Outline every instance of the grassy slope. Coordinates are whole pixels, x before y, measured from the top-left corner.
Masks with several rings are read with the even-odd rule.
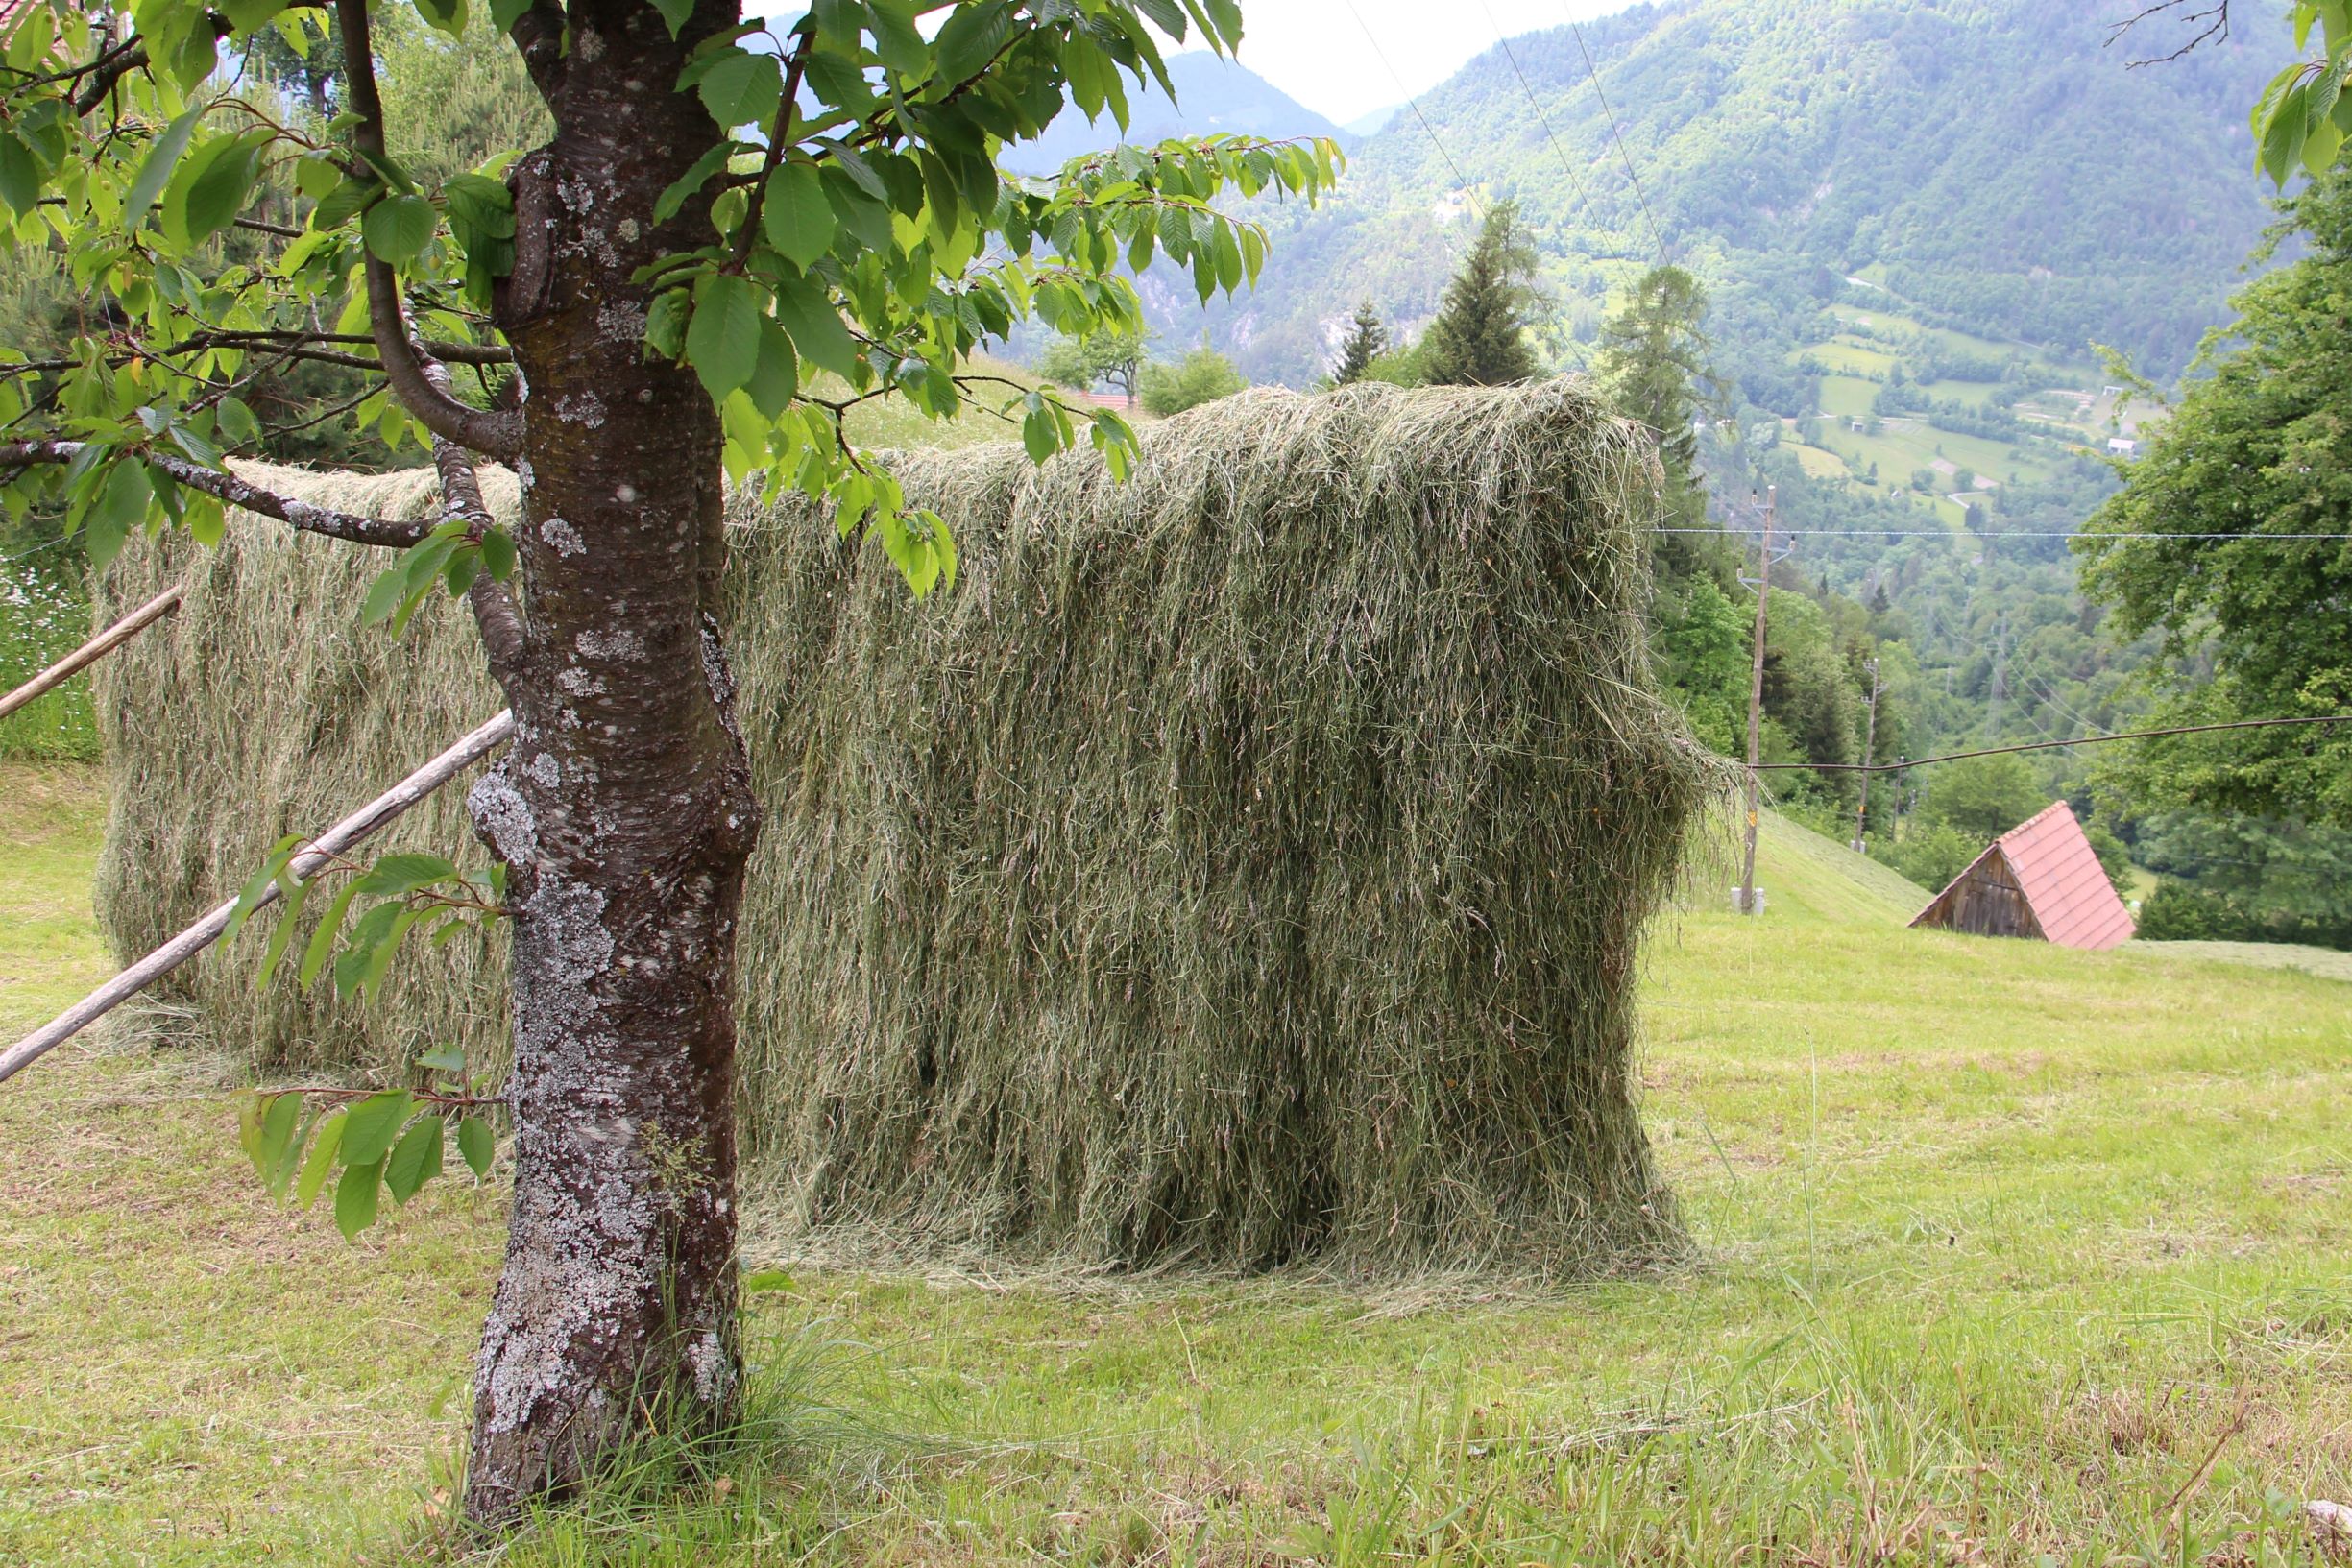
[[[1306,1284],[1012,1284],[814,1272],[761,1309],[762,1358],[805,1323],[871,1348],[846,1384],[926,1439],[841,1448],[820,1486],[742,1471],[691,1520],[538,1540],[517,1561],[1259,1561],[1734,1560],[1743,1551],[1820,1560],[2093,1560],[2157,1542],[2186,1562],[2224,1544],[2269,1561],[2287,1504],[2352,1488],[2352,1293],[2340,1130],[2352,1104],[2345,988],[2312,977],[2133,952],[2096,955],[1900,929],[1915,890],[1777,822],[1761,844],[1771,915],[1743,923],[1701,899],[1661,936],[1647,980],[1647,1114],[1702,1251],[1688,1271],[1538,1295]],[[0,1560],[158,1563],[432,1559],[448,1550],[421,1523],[456,1418],[436,1405],[463,1373],[499,1242],[494,1204],[452,1186],[423,1197],[377,1241],[346,1249],[323,1218],[275,1216],[249,1186],[201,1072],[69,1049],[0,1098]],[[83,899],[95,818],[86,778],[15,771],[0,779],[0,1037],[69,997],[99,969]]]

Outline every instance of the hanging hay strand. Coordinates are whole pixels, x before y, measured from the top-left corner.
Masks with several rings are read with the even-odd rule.
[[[740,1062],[757,1199],[808,1233],[885,1237],[896,1249],[1116,1266],[1422,1267],[1489,1263],[1582,1273],[1659,1256],[1677,1235],[1636,1115],[1630,1068],[1637,943],[1720,775],[1654,693],[1640,629],[1654,463],[1642,437],[1559,383],[1523,389],[1246,394],[1149,429],[1137,476],[1118,486],[1090,453],[1033,468],[1012,447],[908,455],[895,463],[911,497],[947,517],[963,551],[960,586],[918,605],[875,552],[845,545],[804,505],[739,508],[728,632],[765,821],[741,926]],[[323,819],[497,706],[456,606],[440,606],[400,643],[354,627],[354,606],[377,557],[250,522],[213,555],[167,548],[117,567],[109,591],[125,598],[191,573],[182,614],[100,683],[118,785],[102,880],[102,918],[123,951],[241,880],[275,835]],[[190,998],[264,1066],[352,1058],[386,1068],[450,1037],[495,1054],[505,998],[496,953],[404,954],[383,1004],[348,1010],[327,991],[253,990],[255,941],[189,980]],[[307,476],[304,493],[356,512],[429,508],[430,477]],[[471,842],[454,791],[400,832],[448,854]]]

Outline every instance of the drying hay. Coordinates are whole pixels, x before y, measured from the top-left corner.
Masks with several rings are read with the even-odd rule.
[[[1645,443],[1569,385],[1515,390],[1245,395],[1148,429],[1138,476],[1116,486],[1090,454],[1034,469],[1012,447],[909,455],[896,464],[911,495],[955,525],[964,563],[957,591],[916,605],[876,553],[844,546],[804,506],[739,510],[729,632],[766,825],[742,914],[740,1005],[751,1189],[808,1232],[885,1236],[899,1249],[1104,1265],[1430,1266],[1504,1261],[1561,1273],[1616,1266],[1673,1247],[1676,1231],[1636,1115],[1630,1069],[1636,946],[1717,773],[1653,692],[1641,635],[1653,466]],[[438,605],[397,645],[353,624],[367,553],[249,522],[218,552],[133,551],[108,586],[122,600],[187,572],[188,603],[100,680],[117,783],[100,905],[118,951],[136,951],[241,880],[275,835],[327,819],[497,708],[458,606]],[[257,939],[200,967],[185,988],[266,1069],[353,1057],[384,1069],[450,1037],[495,1053],[505,999],[493,953],[405,954],[381,1006],[251,987]],[[305,491],[352,511],[428,507],[429,477],[309,476]],[[462,851],[470,842],[454,788],[400,825],[391,841]]]

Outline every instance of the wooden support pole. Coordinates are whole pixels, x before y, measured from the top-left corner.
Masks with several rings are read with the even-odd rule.
[[[288,870],[296,880],[305,880],[334,857],[400,816],[472,763],[490,754],[508,739],[515,725],[510,712],[502,712],[355,812],[329,828],[294,858]],[[219,939],[238,902],[233,898],[215,906],[201,919],[44,1026],[0,1054],[0,1083]],[[266,905],[279,895],[273,882],[259,901]]]
[[[179,606],[184,593],[182,586],[171,587],[110,626],[71,654],[38,673],[0,698],[0,719],[14,712],[109,653]]]
[[[1777,502],[1777,486],[1768,487],[1761,541],[1758,601],[1754,628],[1751,694],[1748,722],[1743,869],[1736,912],[1752,915],[1758,912],[1756,905],[1755,880],[1759,810],[1758,766],[1760,760],[1760,712],[1766,645],[1774,526]]]

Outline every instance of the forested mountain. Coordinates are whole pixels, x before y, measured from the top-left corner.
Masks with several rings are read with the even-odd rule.
[[[1304,106],[1237,61],[1196,50],[1170,56],[1166,62],[1178,98],[1174,103],[1154,85],[1144,91],[1129,90],[1130,119],[1125,135],[1107,113],[1092,124],[1075,107],[1066,109],[1042,136],[1007,148],[1002,160],[1006,168],[1025,173],[1051,173],[1069,159],[1127,141],[1143,145],[1173,137],[1240,133],[1279,137],[1329,136],[1350,145],[1357,139],[1326,118]]]
[[[1330,328],[1367,293],[1388,317],[1410,326],[1427,317],[1477,211],[1514,197],[1545,253],[1569,332],[1588,340],[1609,289],[1665,250],[1714,292],[1721,339],[1754,399],[1787,415],[1805,411],[1771,345],[1836,293],[1841,277],[1868,270],[1935,324],[2083,355],[2093,340],[2117,345],[2161,376],[2177,371],[2213,322],[2263,221],[2244,113],[2282,56],[2284,24],[2248,9],[2233,37],[2170,64],[2133,69],[2134,40],[2108,46],[2109,28],[2138,6],[2018,0],[1692,0],[1637,8],[1583,27],[1600,80],[1598,94],[1570,29],[1535,33],[1486,53],[1355,150],[1341,198],[1318,213],[1276,213],[1273,259],[1256,292],[1213,314],[1211,333],[1256,378],[1304,382],[1320,371]],[[1188,290],[1169,292],[1167,332],[1189,339],[1199,328]]]

